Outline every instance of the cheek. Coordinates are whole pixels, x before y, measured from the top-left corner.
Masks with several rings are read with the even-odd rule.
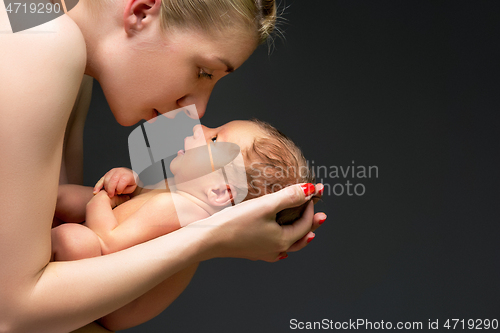
[[[179,172],[178,163],[178,157],[177,157],[173,159],[170,164],[170,170],[172,174],[176,177],[177,177],[177,173]]]
[[[141,84],[143,88],[143,95],[147,96],[146,101],[150,104],[154,105],[154,107],[159,108],[164,112],[173,110],[177,108],[176,104],[178,100],[191,93],[196,88],[196,77],[194,71],[187,68],[178,67],[166,65],[164,68],[159,68],[145,80],[141,80]],[[171,108],[168,110],[165,108]]]
[[[115,118],[120,125],[125,126],[130,126],[135,124],[146,116],[145,109],[140,106],[137,102],[137,98],[135,96],[126,93],[127,87],[118,81],[113,80],[108,82],[105,79],[101,84],[101,86],[109,106]]]
[[[171,111],[178,108],[177,101],[187,95],[195,91],[198,81],[196,74],[196,69],[193,64],[186,62],[186,56],[180,52],[174,50],[167,54],[162,50],[151,54],[139,54],[144,61],[131,61],[133,55],[129,55],[121,61],[115,61],[108,64],[109,70],[101,74],[100,82],[109,105],[116,119],[121,125],[130,126],[145,118],[150,117],[153,107],[163,112]]]

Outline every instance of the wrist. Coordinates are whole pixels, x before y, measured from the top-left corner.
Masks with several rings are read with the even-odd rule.
[[[195,252],[195,261],[199,262],[215,258],[224,257],[223,250],[223,238],[220,236],[224,233],[217,222],[217,217],[214,218],[215,214],[213,216],[197,222],[188,225],[180,229],[181,230],[191,234],[191,239],[196,239],[195,248],[197,249]]]

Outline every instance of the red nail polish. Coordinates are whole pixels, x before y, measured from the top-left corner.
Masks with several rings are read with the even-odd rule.
[[[284,259],[288,257],[288,254],[286,254],[284,255],[280,257],[279,256],[279,260],[280,260]]]
[[[307,239],[307,243],[310,243],[315,237],[316,236],[312,236]]]
[[[322,225],[326,220],[326,218],[323,219],[318,222],[319,225]]]
[[[313,184],[309,183],[301,185],[302,188],[306,197],[314,193],[315,191],[315,186]]]
[[[319,192],[318,190],[319,195],[323,195],[324,190],[324,186]]]

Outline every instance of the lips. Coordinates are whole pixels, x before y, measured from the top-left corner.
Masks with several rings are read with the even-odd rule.
[[[157,116],[158,118],[159,112],[155,109],[153,109],[152,112],[152,117],[148,120],[146,121],[149,123],[154,123],[156,119]]]

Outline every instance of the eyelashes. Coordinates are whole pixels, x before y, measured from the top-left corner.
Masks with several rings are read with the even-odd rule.
[[[198,78],[205,78],[212,79],[213,75],[214,74],[210,74],[205,71],[201,68],[200,68],[198,72]]]

